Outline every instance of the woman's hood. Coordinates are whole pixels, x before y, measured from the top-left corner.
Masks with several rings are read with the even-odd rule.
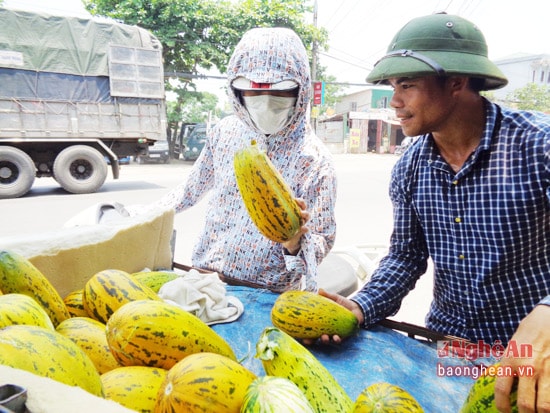
[[[252,129],[257,130],[250,118],[248,113],[232,87],[232,82],[238,77],[244,77],[249,80],[258,83],[276,83],[286,80],[292,80],[299,84],[299,91],[294,112],[289,123],[279,134],[287,135],[290,130],[294,130],[307,119],[311,92],[311,84],[309,62],[306,50],[301,40],[294,31],[286,28],[255,28],[246,32],[236,47],[228,65],[227,73],[228,79],[228,96],[236,115],[247,125]]]

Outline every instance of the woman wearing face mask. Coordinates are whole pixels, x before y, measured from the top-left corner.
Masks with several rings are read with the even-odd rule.
[[[273,84],[267,83],[256,83],[243,77],[239,77],[233,81],[232,85],[240,94],[242,102],[255,126],[265,135],[270,135],[275,133],[284,128],[292,116],[297,100],[299,88],[296,82],[289,80]]]
[[[309,63],[305,49],[300,39],[293,31],[283,28],[258,28],[247,31],[237,46],[228,65],[228,95],[235,114],[222,119],[209,133],[206,145],[195,163],[188,179],[164,197],[159,204],[173,206],[177,213],[193,206],[209,192],[210,200],[203,231],[193,250],[192,263],[194,267],[218,272],[228,284],[243,284],[279,292],[294,289],[317,291],[316,273],[318,265],[334,245],[336,227],[334,213],[336,194],[336,179],[332,156],[324,145],[314,134],[309,124],[309,106],[311,91]],[[235,181],[233,158],[236,151],[249,144],[253,139],[264,150],[292,189],[302,208],[303,226],[301,231],[292,239],[283,244],[270,241],[259,232],[250,219],[242,200]]]

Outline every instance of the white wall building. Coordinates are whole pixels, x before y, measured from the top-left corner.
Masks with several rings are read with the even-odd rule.
[[[494,62],[508,79],[509,83],[506,87],[493,91],[496,100],[506,100],[507,95],[515,90],[523,87],[530,83],[533,83],[550,87],[550,54],[532,54],[519,53],[494,61]]]

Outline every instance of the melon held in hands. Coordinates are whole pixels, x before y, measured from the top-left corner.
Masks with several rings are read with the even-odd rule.
[[[285,291],[277,298],[271,310],[271,318],[273,325],[296,339],[316,339],[325,333],[331,336],[337,335],[343,338],[350,336],[358,331],[358,321],[355,315],[348,309],[330,299],[315,293],[306,291]]]

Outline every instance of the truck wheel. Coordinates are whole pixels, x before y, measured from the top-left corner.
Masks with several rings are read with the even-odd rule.
[[[54,161],[53,170],[54,176],[57,182],[68,192],[76,194],[91,193],[95,192],[102,186],[106,179],[108,168],[107,163],[101,153],[94,148],[84,145],[76,145],[68,147],[59,153]]]
[[[19,197],[27,193],[32,186],[35,178],[36,172],[35,166],[30,156],[20,149],[4,146],[0,146],[0,199],[13,198]]]

